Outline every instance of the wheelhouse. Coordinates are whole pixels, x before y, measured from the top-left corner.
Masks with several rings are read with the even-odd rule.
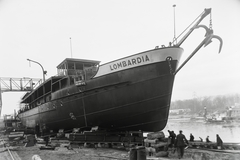
[[[20,109],[21,107],[20,112],[22,112],[36,107],[40,105],[48,102],[54,99],[54,93],[59,91],[72,85],[75,85],[83,82],[90,79],[97,73],[100,61],[91,60],[79,59],[69,58],[67,58],[61,62],[57,67],[57,76],[53,76],[51,77],[41,84],[34,90],[25,94],[22,99]]]

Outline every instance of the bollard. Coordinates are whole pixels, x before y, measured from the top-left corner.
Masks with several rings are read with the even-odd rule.
[[[137,151],[137,160],[146,160],[146,151],[145,147],[143,148],[139,148]]]
[[[132,160],[138,160],[137,157],[137,149],[133,148],[130,150],[129,159]]]

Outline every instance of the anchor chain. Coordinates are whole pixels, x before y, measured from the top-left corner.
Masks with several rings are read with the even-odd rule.
[[[212,13],[210,13],[210,18],[209,29],[212,30]]]
[[[168,63],[171,76],[173,74],[173,70],[171,65],[172,57],[167,57],[166,60]]]

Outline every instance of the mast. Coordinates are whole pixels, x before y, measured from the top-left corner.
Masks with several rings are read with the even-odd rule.
[[[177,44],[176,33],[176,27],[175,14],[175,9],[176,5],[174,3],[173,7],[174,15],[174,35],[173,42],[176,42]]]

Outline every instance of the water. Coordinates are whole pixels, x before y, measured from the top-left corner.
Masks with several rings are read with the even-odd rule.
[[[180,129],[189,141],[190,136],[191,132],[195,138],[195,140],[200,140],[199,136],[200,137],[205,141],[207,136],[209,136],[209,140],[215,142],[216,142],[216,134],[220,134],[219,135],[223,141],[223,142],[240,143],[240,123],[236,122],[232,123],[219,123],[221,124],[206,123],[202,120],[197,121],[188,118],[184,119],[169,119],[167,124],[164,130],[162,131],[165,133],[166,137],[169,136],[168,130],[172,130],[177,134],[178,134]]]

